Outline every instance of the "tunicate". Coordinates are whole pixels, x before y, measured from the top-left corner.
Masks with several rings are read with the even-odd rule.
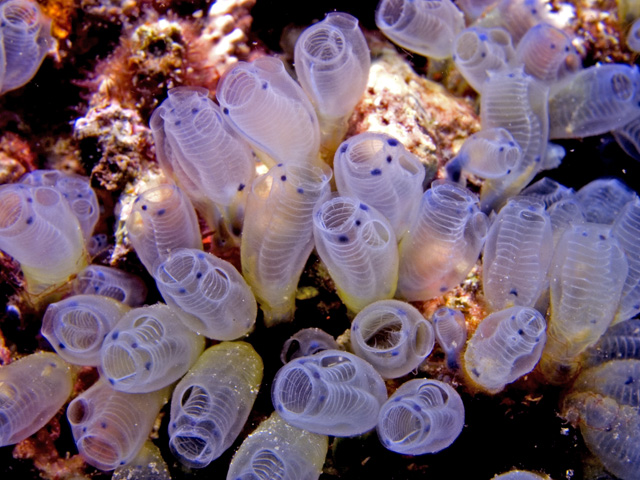
[[[201,353],[204,347],[204,337],[196,334],[185,328],[180,320],[170,307],[162,304],[133,309],[123,316],[106,338],[101,349],[101,373],[114,389],[134,393],[142,393],[157,390],[171,384],[185,374]]]
[[[464,16],[454,3],[449,0],[381,0],[376,11],[376,24],[381,31],[395,43],[406,49],[424,56],[439,59],[443,59],[451,56],[452,46],[455,37],[464,27]]]
[[[419,455],[438,452],[448,447],[457,439],[464,425],[464,406],[459,394],[449,385],[438,380],[420,379],[413,379],[401,385],[381,408],[378,419],[377,430],[382,445],[392,451],[406,455]]]
[[[111,480],[172,480],[166,463],[162,457],[159,448],[151,441],[147,440],[139,452],[126,465],[118,466],[114,471]]]
[[[387,398],[386,387],[380,375],[369,363],[353,354],[336,350],[327,350],[308,357],[300,357],[289,362],[278,371],[272,385],[272,401],[277,412],[286,422],[314,433],[337,436],[353,436],[362,434],[374,428],[380,407]]]
[[[516,305],[533,307],[547,285],[547,273],[553,251],[553,239],[550,219],[542,203],[526,197],[520,197],[511,200],[503,207],[491,225],[483,251],[483,271],[482,282],[485,297],[493,311]]]
[[[451,369],[458,369],[460,362],[460,354],[465,345],[467,337],[467,328],[464,314],[461,311],[445,307],[440,307],[434,314],[432,319],[434,326],[435,337],[438,343],[446,355],[447,366]]]
[[[431,352],[434,346],[435,340],[434,331],[432,326],[415,307],[408,303],[395,300],[380,300],[369,305],[359,312],[353,320],[351,327],[351,346],[355,354],[366,360],[385,378],[397,378],[407,374],[418,367]]]
[[[397,296],[411,301],[426,300],[443,294],[463,281],[478,259],[487,231],[487,217],[479,210],[477,197],[464,187],[438,179],[424,194],[416,217],[400,244],[400,264]]]
[[[281,60],[270,56],[265,56],[257,59],[250,63],[240,61],[226,71],[220,81],[216,94],[224,115],[232,127],[246,139],[253,147],[267,155],[261,158],[270,166],[279,162],[302,164],[316,163],[320,144],[320,134],[317,116],[311,103],[302,89],[288,74]]]
[[[79,453],[87,463],[101,470],[112,470],[131,461],[143,445],[150,433],[157,416],[163,404],[166,403],[169,392],[167,388],[149,393],[126,393],[114,390],[104,380],[100,380],[77,397],[67,406],[67,415]]]
[[[366,204],[374,207],[388,219],[398,239],[405,233],[417,209],[423,190],[422,185],[425,175],[425,169],[418,158],[406,150],[400,142],[391,136],[381,133],[365,132],[351,137],[340,145],[334,157],[334,169],[336,185],[340,196],[353,196]]]
[[[576,194],[575,200],[579,203],[587,221],[590,222],[612,225],[625,205],[638,196],[632,190],[619,180],[615,179],[600,178],[592,181],[582,187]]]
[[[513,382],[533,369],[540,359],[546,341],[546,323],[544,317],[535,309],[528,307],[515,306],[491,314],[484,318],[468,342],[464,357],[465,363],[465,369],[470,378],[483,389],[491,393],[496,393],[504,389],[506,385]]]
[[[542,202],[547,209],[557,202],[572,196],[575,191],[571,188],[567,187],[548,177],[543,177],[543,178],[532,184],[523,190],[520,194],[522,196],[531,198],[536,200]]]
[[[634,198],[625,205],[617,217],[612,227],[612,234],[618,241],[622,249],[625,253],[629,268],[627,277],[622,292],[619,308],[614,321],[616,322],[628,320],[636,315],[640,312],[640,244],[638,240],[640,237],[640,198],[634,194]]]
[[[72,389],[74,376],[70,366],[66,363],[56,354],[47,352],[39,352],[24,357],[17,361],[0,367],[0,446],[16,444],[37,432],[40,428],[44,427],[65,403],[70,395]]]
[[[640,360],[640,319],[633,319],[624,321],[610,327],[606,331],[594,345],[587,350],[586,356],[590,365],[595,365],[603,363],[610,360],[633,359]]]
[[[277,413],[273,412],[270,417],[260,423],[257,429],[246,438],[236,452],[231,462],[227,476],[227,480],[250,480],[254,479],[293,480],[317,480],[320,476],[328,449],[328,440],[327,436],[309,432],[291,425],[282,419]]]
[[[305,264],[313,249],[312,216],[314,205],[328,197],[330,189],[331,169],[324,165],[315,167],[295,165],[279,165],[270,169],[268,173],[259,177],[254,181],[248,198],[241,247],[241,260],[243,276],[253,291],[264,313],[265,322],[269,325],[282,321],[292,320],[295,308],[295,292]]]
[[[41,332],[61,357],[71,364],[96,366],[100,364],[100,349],[106,336],[125,313],[129,310],[127,306],[111,298],[97,295],[76,295],[49,305],[43,317]]]
[[[317,252],[335,283],[337,293],[350,310],[357,312],[373,301],[394,297],[398,275],[398,252],[395,234],[389,222],[380,212],[355,198],[336,196],[324,202],[316,204],[313,214],[313,232]]]
[[[202,249],[202,241],[196,214],[190,201],[177,186],[167,184],[155,187],[145,191],[135,199],[132,210],[126,220],[126,226],[129,239],[135,250],[138,257],[149,273],[153,273],[155,266],[161,261],[173,250],[177,248],[195,248]]]
[[[48,51],[54,43],[50,33],[52,23],[41,12],[39,5],[35,2],[24,0],[8,0],[0,3],[0,94],[21,87],[31,80],[37,71]]]
[[[287,363],[296,358],[312,355],[321,351],[330,349],[335,350],[341,349],[333,337],[324,331],[318,328],[306,328],[299,331],[286,340],[283,346],[280,357],[283,364]]]
[[[169,446],[173,454],[184,464],[193,468],[202,468],[221,455],[235,440],[246,422],[258,392],[263,374],[263,366],[261,358],[249,344],[244,342],[224,342],[207,349],[177,385],[172,395],[169,428]]]
[[[147,295],[147,288],[143,280],[135,275],[115,268],[99,265],[90,265],[78,273],[72,284],[73,290],[75,294],[94,294],[112,298],[132,307],[137,307],[143,305]]]
[[[174,307],[174,311],[188,328],[209,338],[220,340],[233,340],[247,334],[254,324],[257,316],[257,305],[252,292],[240,273],[230,263],[215,256],[197,249],[185,249],[174,249],[155,269],[154,276],[158,289],[169,306]]]

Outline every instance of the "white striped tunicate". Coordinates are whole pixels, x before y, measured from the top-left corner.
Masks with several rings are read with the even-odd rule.
[[[451,369],[457,369],[460,364],[460,354],[465,345],[467,338],[467,328],[464,314],[461,311],[445,307],[440,307],[434,314],[432,318],[436,340],[446,355],[447,366]]]
[[[72,283],[73,290],[76,295],[83,294],[90,294],[99,295],[112,298],[124,304],[134,307],[142,306],[147,296],[147,288],[143,280],[139,277],[130,273],[111,267],[99,265],[89,265],[77,274]]]

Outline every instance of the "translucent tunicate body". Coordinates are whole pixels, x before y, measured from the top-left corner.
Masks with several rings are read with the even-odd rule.
[[[509,472],[494,476],[491,480],[550,480],[550,477],[546,475],[541,475],[533,472],[521,470],[513,470]]]
[[[89,242],[96,224],[99,218],[99,207],[97,197],[90,185],[90,179],[81,175],[65,174],[58,170],[35,170],[21,177],[20,182],[34,187],[43,186],[53,187],[61,193],[67,202],[71,210],[77,218],[80,225],[86,242]]]
[[[521,191],[544,166],[544,161],[547,149],[549,125],[547,106],[549,88],[523,71],[521,67],[493,72],[484,84],[481,99],[481,121],[483,128],[504,128],[509,132],[522,151],[522,158],[508,173],[500,177],[486,181],[482,186],[480,199],[483,211],[487,212],[493,209],[499,209],[508,199]]]
[[[264,56],[257,59],[250,63],[240,61],[224,73],[219,83],[216,95],[226,119],[253,147],[267,155],[263,160],[271,166],[275,163],[286,163],[307,164],[317,162],[320,142],[320,132],[317,116],[311,103],[302,89],[288,74],[281,60],[270,56]]]
[[[322,144],[334,148],[346,132],[346,121],[363,94],[367,83],[370,65],[370,52],[363,34],[358,25],[358,20],[349,14],[338,12],[330,12],[324,20],[309,27],[299,36],[295,46],[294,63],[298,81],[313,103],[318,113],[322,138]]]
[[[435,337],[432,325],[428,322],[417,309],[408,303],[395,300],[380,300],[369,305],[359,312],[353,320],[351,327],[351,346],[355,354],[366,360],[380,373],[383,378],[398,378],[416,369],[431,352],[435,342]]]
[[[619,308],[614,321],[616,322],[628,320],[636,315],[640,312],[640,244],[638,240],[640,237],[640,198],[634,195],[634,199],[627,203],[617,217],[612,227],[612,234],[618,241],[625,254],[629,268],[627,277],[622,292]]]
[[[38,4],[34,2],[25,0],[8,0],[0,3],[0,95],[25,85],[36,73],[53,42],[50,32],[51,28],[50,20],[43,15]]]
[[[451,56],[453,42],[455,37],[464,27],[464,16],[454,3],[449,0],[381,0],[377,8],[375,17],[378,28],[390,39],[395,43],[406,49],[424,56],[439,59],[443,59]]]
[[[328,197],[330,189],[331,170],[323,163],[322,167],[309,167],[301,165],[278,165],[254,181],[248,198],[241,247],[241,260],[243,276],[253,291],[264,313],[265,321],[268,325],[292,319],[295,308],[295,293],[302,270],[313,248],[312,215],[314,205]]]
[[[624,321],[610,327],[606,331],[594,345],[587,350],[587,354],[588,364],[595,365],[603,363],[610,360],[635,359],[640,360],[640,319],[633,319]]]
[[[144,393],[160,389],[174,382],[187,372],[200,355],[204,347],[204,337],[196,334],[185,328],[180,320],[170,307],[162,304],[133,309],[123,316],[106,338],[101,349],[101,373],[114,389],[134,393]]]
[[[76,295],[81,294],[94,294],[112,298],[122,303],[133,307],[137,307],[143,305],[147,295],[147,288],[143,280],[137,276],[127,272],[111,267],[99,265],[89,265],[77,274],[72,283],[73,290]]]
[[[471,27],[463,30],[456,37],[453,47],[453,58],[456,66],[467,81],[477,92],[482,92],[483,86],[488,77],[488,72],[506,68],[512,61],[515,55],[510,34],[504,28],[489,28]]]
[[[57,354],[46,352],[39,352],[24,357],[17,361],[7,365],[0,366],[0,447],[15,444],[27,438],[46,425],[64,404],[70,396],[74,380],[71,368]]]
[[[549,99],[550,138],[577,138],[598,135],[620,128],[632,118],[640,114],[638,103],[640,96],[640,74],[637,67],[623,64],[602,64],[585,69],[552,86]]]
[[[256,300],[248,285],[238,271],[230,263],[215,256],[197,249],[176,249],[155,268],[154,275],[158,289],[169,306],[174,307],[176,313],[188,328],[209,338],[220,340],[231,340],[236,339],[248,333],[255,323],[257,312]]]
[[[114,471],[111,480],[172,480],[166,463],[162,457],[159,448],[151,441],[147,440],[139,452],[125,465],[119,466]]]
[[[487,231],[487,217],[479,210],[477,198],[467,189],[455,184],[438,180],[424,194],[416,217],[408,233],[403,238],[400,244],[400,264],[397,296],[411,301],[426,300],[441,295],[462,282],[478,259]]]
[[[627,45],[630,50],[637,53],[640,52],[640,20],[636,19],[632,24],[627,35],[626,40]]]
[[[380,407],[387,398],[386,387],[380,375],[369,363],[353,354],[336,350],[327,350],[308,357],[303,357],[292,360],[278,371],[272,385],[272,401],[277,412],[287,423],[314,433],[337,436],[354,436],[367,432],[375,427]]]
[[[448,447],[457,439],[464,425],[464,406],[459,394],[449,385],[438,380],[422,379],[413,379],[401,385],[381,408],[378,419],[377,430],[382,445],[392,451],[406,455],[419,455],[438,452]]]
[[[280,357],[283,364],[287,363],[296,358],[312,355],[321,351],[330,349],[335,350],[341,349],[333,337],[324,331],[318,328],[306,328],[299,331],[286,340],[283,346]]]
[[[584,213],[586,221],[590,222],[610,225],[614,223],[619,214],[627,203],[638,197],[632,190],[619,180],[615,179],[600,178],[592,181],[582,187],[576,194],[575,198]]]
[[[640,161],[640,116],[636,116],[622,126],[612,130],[611,132],[618,144],[629,156],[639,161]]]
[[[547,285],[547,273],[553,251],[553,240],[551,222],[543,204],[535,200],[524,197],[520,197],[511,200],[502,208],[489,229],[483,252],[483,274],[482,279],[484,294],[491,308],[495,311],[515,305],[533,307]]]
[[[80,454],[87,463],[101,470],[112,470],[131,461],[142,447],[149,435],[162,405],[167,401],[169,392],[167,388],[147,393],[127,393],[114,390],[103,379],[98,382],[71,401],[67,408],[67,415],[76,445]]]
[[[640,382],[640,359],[610,361],[594,368],[588,369],[581,373],[563,403],[562,415],[575,426],[579,426],[585,443],[589,449],[604,465],[607,470],[622,480],[633,480],[640,477],[640,397],[637,386]]]
[[[250,344],[243,342],[224,342],[207,349],[177,385],[172,395],[169,428],[169,446],[173,454],[184,464],[192,468],[202,468],[221,455],[235,440],[246,422],[258,392],[263,374],[263,362]]]
[[[476,22],[477,25],[485,27],[501,27],[507,29],[512,38],[514,45],[518,44],[526,33],[534,26],[543,23],[554,23],[550,13],[551,9],[546,0],[501,0],[497,5],[482,18]]]
[[[558,201],[549,207],[547,211],[551,221],[554,245],[556,245],[566,229],[572,224],[580,224],[586,222],[585,213],[580,203],[576,199],[574,194]]]
[[[339,194],[346,197],[351,196],[375,208],[389,220],[398,239],[405,233],[416,211],[423,190],[422,185],[425,175],[425,169],[418,158],[406,150],[400,142],[391,136],[381,133],[365,132],[351,137],[340,145],[334,157],[334,171],[336,184]]]
[[[480,324],[467,344],[467,348],[464,356],[466,372],[473,381],[483,389],[491,393],[496,393],[502,390],[508,384],[513,382],[533,369],[540,359],[546,340],[546,323],[544,318],[537,310],[527,307],[515,306],[488,315]]]
[[[457,369],[459,366],[461,352],[465,345],[467,337],[467,328],[464,314],[461,311],[445,307],[441,307],[434,314],[432,320],[434,327],[435,338],[446,355],[447,366],[451,369]]]
[[[273,412],[270,417],[260,423],[257,429],[246,438],[235,453],[230,465],[226,480],[249,480],[259,478],[285,480],[317,480],[321,473],[328,449],[328,436],[309,432],[291,425],[281,418],[277,413]]]
[[[177,186],[166,184],[147,190],[138,196],[134,202],[132,211],[125,221],[129,239],[140,260],[149,272],[153,273],[156,264],[161,261],[173,250],[177,248],[193,248],[202,249],[202,241],[198,223],[194,208],[189,200]]]
[[[393,297],[396,290],[398,270],[398,253],[395,233],[387,219],[378,211],[355,198],[337,196],[324,202],[316,204],[313,214],[313,232],[317,251],[335,284],[338,295],[350,310],[357,312],[374,301]]]
[[[39,295],[62,285],[74,274],[83,268],[87,262],[87,258],[82,230],[76,217],[60,192],[52,187],[37,187],[21,184],[8,184],[0,186],[0,248],[19,262],[25,278],[27,291],[33,295]]]
[[[541,23],[529,29],[518,44],[515,55],[515,61],[524,64],[524,72],[547,84],[551,84],[580,69],[582,65],[580,57],[571,42],[571,38],[563,31],[547,23]]]
[[[567,187],[554,180],[549,177],[543,177],[543,178],[524,189],[519,195],[530,198],[542,202],[547,209],[552,205],[560,200],[568,198],[572,196],[575,191],[571,188]]]
[[[74,364],[96,366],[100,364],[100,350],[104,338],[127,311],[129,307],[111,298],[97,295],[76,295],[49,305],[43,317],[41,332],[61,357],[68,362]]]
[[[447,164],[446,169],[450,180],[457,182],[462,172],[467,172],[482,178],[497,178],[509,173],[512,169],[518,165],[522,157],[522,151],[508,131],[503,128],[487,128],[469,136],[462,145],[456,157]]]
[[[579,366],[577,357],[588,347],[596,342],[612,322],[616,311],[628,270],[627,262],[618,242],[610,235],[610,226],[588,223],[569,226],[559,241],[554,253],[549,271],[550,285],[550,309],[547,345],[541,363],[541,370],[549,381],[555,383],[562,383],[575,374]]]

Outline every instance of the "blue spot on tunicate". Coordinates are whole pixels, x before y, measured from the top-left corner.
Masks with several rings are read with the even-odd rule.
[[[242,191],[245,187],[245,184],[241,184],[243,183],[239,184],[238,191]]]
[[[518,293],[516,289],[511,289],[509,293],[510,294],[516,296],[518,296]]]
[[[224,109],[223,107],[223,113],[226,115],[230,114],[229,113],[229,109],[225,107]]]
[[[345,243],[349,241],[348,237],[346,235],[342,235],[338,237],[338,240],[343,243]]]
[[[518,332],[518,334],[522,336],[523,334],[524,336],[524,331],[521,329],[519,329]]]
[[[205,257],[204,253],[199,253],[197,256],[198,259],[204,259]]]
[[[279,178],[283,181],[286,181],[287,178],[286,175],[283,175]]]
[[[114,386],[115,382],[113,379],[109,378],[109,382],[112,386],[113,384]]]
[[[588,236],[588,232],[584,231],[582,234],[583,237],[587,237]]]
[[[113,332],[112,335],[112,339],[115,340],[118,338],[119,332],[115,331],[117,332]]]
[[[551,43],[550,46],[551,49],[555,49],[556,47],[557,46],[553,43]]]
[[[398,145],[398,141],[395,139],[388,139],[387,141],[388,145],[393,146],[395,146],[394,147]]]
[[[135,342],[131,344],[131,347],[135,349],[136,348],[138,347],[138,344]]]
[[[33,222],[33,217],[29,217],[28,219],[27,217],[26,223],[27,225],[31,225]]]
[[[59,348],[63,349],[66,348],[64,344],[60,343],[59,344]]]
[[[322,395],[318,398],[319,402],[325,402],[323,401],[327,398],[323,395]]]
[[[500,147],[499,150],[501,152],[505,151],[504,150],[504,147]]]
[[[283,406],[279,404],[277,407],[278,411],[282,412],[284,410]]]
[[[317,372],[313,372],[313,377],[317,379],[320,379],[320,374]]]
[[[359,208],[365,211],[367,211],[368,210],[368,206],[362,203],[360,203],[359,206]]]
[[[186,293],[186,289],[182,288],[180,288],[178,292],[181,294],[185,294]]]
[[[158,209],[157,215],[160,216],[164,214],[165,212],[166,214],[166,210],[164,209],[160,209],[159,211]]]
[[[297,188],[297,193],[301,194],[305,193],[304,192],[303,188]]]
[[[151,364],[151,362],[146,362],[145,364],[145,368],[146,370],[150,370]]]
[[[534,160],[535,162],[539,163],[541,161],[541,157],[540,156],[536,156]]]
[[[202,277],[202,273],[201,272],[197,272],[196,274],[196,278],[199,279]]]
[[[599,237],[600,240],[605,240],[606,238],[604,235],[600,234]]]
[[[480,375],[480,373],[477,369],[473,368],[471,369],[473,370],[471,370],[473,374],[477,377],[481,376]]]
[[[371,170],[371,175],[378,176],[376,175],[381,175],[381,170],[376,168],[376,169]]]
[[[390,354],[393,356],[398,356],[399,354],[399,352],[398,351],[394,351]]]
[[[486,53],[484,52],[482,52],[481,55],[482,58],[485,58],[486,57]]]
[[[629,377],[625,382],[625,385],[629,385],[633,383],[634,380],[633,377]]]
[[[145,205],[144,205],[140,208],[144,211],[148,210],[147,209],[147,206]]]
[[[340,148],[340,153],[345,153],[348,148],[348,145],[347,144],[343,144]]]
[[[413,408],[415,411],[420,412],[422,410],[420,406],[416,404],[415,405],[414,403]]]
[[[101,424],[101,428],[106,429],[107,425],[105,422],[102,422]]]
[[[278,162],[277,167],[282,167],[283,165],[283,163],[279,163]]]
[[[386,158],[387,163],[391,163],[392,161],[392,156],[390,155],[389,154]]]
[[[181,125],[181,122],[182,121],[178,120],[173,123],[177,126]]]
[[[34,202],[33,201],[33,200],[30,196],[28,199],[27,197],[27,202],[30,203]]]
[[[447,287],[446,286],[442,286],[440,289],[441,292],[445,292],[447,291]]]
[[[196,108],[192,108],[191,112],[193,113],[191,114],[196,114],[200,111]]]
[[[360,220],[356,220],[355,223],[356,226],[360,226],[361,225],[361,221]]]

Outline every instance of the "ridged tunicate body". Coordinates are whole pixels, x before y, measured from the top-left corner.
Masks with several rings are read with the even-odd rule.
[[[324,20],[309,27],[299,36],[295,46],[294,63],[298,81],[313,103],[318,113],[323,146],[329,143],[334,148],[346,132],[346,121],[363,94],[366,86],[371,62],[369,48],[356,18],[346,13],[330,12]]]
[[[90,240],[95,226],[99,218],[99,207],[97,197],[90,185],[90,179],[81,175],[65,174],[58,170],[35,170],[21,177],[20,183],[31,185],[35,187],[44,186],[52,187],[61,193],[79,222],[86,242]]]
[[[309,357],[298,358],[288,363],[278,371],[272,385],[272,401],[277,412],[287,423],[311,432],[342,437],[360,435],[375,427],[380,407],[387,399],[386,387],[380,375],[369,363],[353,354],[336,350],[326,350]]]
[[[631,319],[612,326],[601,336],[597,343],[588,349],[586,357],[589,365],[596,365],[611,360],[633,359],[640,360],[640,319]]]
[[[502,208],[489,229],[483,252],[483,274],[482,279],[484,294],[491,308],[495,311],[515,305],[533,307],[547,285],[547,274],[553,251],[553,240],[551,222],[543,203],[524,197],[520,197],[511,200]]]
[[[147,288],[143,280],[135,275],[115,268],[99,265],[89,265],[80,272],[76,276],[72,283],[73,290],[76,295],[81,294],[90,294],[99,295],[112,298],[122,303],[132,307],[137,307],[143,305],[147,295]]]
[[[73,375],[69,365],[64,362],[57,354],[46,352],[40,352],[26,356],[15,362],[0,367],[0,447],[15,444],[25,439],[44,427],[65,403],[70,395],[73,384]]]
[[[486,15],[482,18],[478,20],[477,24],[484,27],[503,27],[509,32],[513,40],[514,46],[518,44],[526,33],[534,26],[543,23],[553,23],[553,19],[550,14],[550,7],[547,0],[500,0],[498,4]]]
[[[296,358],[312,355],[324,350],[336,350],[341,349],[333,337],[324,331],[318,328],[306,328],[300,330],[284,342],[280,357],[283,364],[287,363]]]
[[[106,338],[101,350],[101,373],[114,389],[134,393],[142,393],[154,391],[171,384],[184,375],[197,359],[204,347],[204,337],[196,334],[185,328],[180,320],[170,307],[162,304],[133,309],[123,316]]]
[[[552,86],[549,98],[550,138],[578,138],[597,135],[622,127],[632,118],[640,115],[640,108],[637,103],[640,98],[640,74],[637,67],[623,64],[602,64],[585,69]]]
[[[76,295],[49,305],[43,317],[41,332],[61,357],[68,362],[74,364],[96,366],[100,364],[100,349],[106,336],[125,313],[129,310],[127,306],[111,298],[97,295]]]
[[[250,184],[255,175],[255,157],[249,145],[225,122],[220,107],[208,98],[208,90],[198,87],[179,87],[168,90],[168,97],[153,113],[150,124],[156,146],[156,154],[162,168],[167,174],[172,175],[198,208],[202,208],[208,203],[214,203],[226,207],[239,202],[240,209],[246,193],[245,187]]]
[[[458,182],[462,172],[467,172],[482,178],[497,178],[509,173],[515,167],[519,164],[522,158],[522,151],[508,131],[503,128],[487,128],[469,136],[462,145],[457,155],[447,164],[446,169],[450,180]]]
[[[351,346],[355,354],[369,362],[384,378],[397,378],[407,374],[418,367],[431,352],[434,346],[435,338],[432,326],[415,307],[408,303],[395,300],[380,300],[369,305],[359,312],[353,320],[351,327]]]
[[[247,334],[254,325],[257,314],[257,304],[249,286],[232,264],[213,255],[197,249],[185,249],[173,250],[155,269],[154,276],[158,289],[169,306],[173,307],[175,312],[188,328],[209,338],[220,340],[233,340]]]
[[[438,180],[423,195],[418,213],[408,233],[403,238],[400,244],[400,266],[397,296],[412,301],[427,300],[440,295],[461,283],[477,261],[487,232],[487,217],[479,210],[477,197],[465,188],[455,184]]]
[[[550,480],[550,477],[546,475],[541,475],[533,472],[521,470],[513,470],[509,472],[494,476],[491,480]]]
[[[257,178],[252,185],[248,199],[241,248],[241,260],[243,276],[253,291],[264,313],[266,324],[271,324],[292,319],[295,308],[295,293],[302,270],[313,248],[312,215],[314,205],[328,197],[330,189],[331,170],[324,163],[321,168],[301,165],[279,165],[270,169],[268,173]]]
[[[7,184],[0,187],[0,248],[19,262],[25,278],[27,292],[34,295],[42,294],[50,289],[56,288],[67,282],[70,277],[86,265],[87,259],[83,234],[79,222],[61,193],[53,187],[37,187],[21,184]]]
[[[550,285],[550,313],[548,323],[548,338],[541,364],[541,369],[546,378],[553,383],[562,383],[575,374],[578,367],[578,357],[586,348],[595,343],[611,323],[616,311],[628,270],[627,261],[617,241],[610,235],[610,226],[588,223],[569,226],[556,246],[549,271]]]
[[[543,177],[543,178],[524,189],[520,195],[526,197],[542,202],[547,209],[552,205],[560,200],[568,198],[572,196],[575,191],[571,188],[567,187],[554,180],[549,177]]]
[[[622,480],[632,480],[640,478],[640,393],[638,387],[640,383],[640,359],[609,361],[599,366],[585,370],[576,380],[571,391],[564,400],[562,415],[575,425],[579,426],[584,440],[588,448],[604,465],[607,470]]]
[[[134,202],[132,211],[125,221],[129,239],[143,265],[152,274],[156,265],[160,262],[173,250],[179,248],[195,248],[202,249],[202,240],[195,211],[190,201],[177,186],[166,184],[149,189],[139,195]]]
[[[36,73],[53,42],[50,32],[51,28],[51,23],[41,12],[39,5],[35,2],[24,0],[7,0],[0,3],[0,95],[25,85]]]
[[[334,157],[334,172],[337,189],[341,196],[352,196],[375,208],[389,220],[398,239],[404,234],[413,218],[423,192],[422,184],[425,176],[425,169],[418,158],[406,150],[400,142],[391,136],[381,133],[365,132],[351,137],[340,145]]]
[[[524,72],[545,83],[551,84],[579,70],[582,66],[581,59],[571,42],[571,38],[563,31],[547,23],[541,23],[529,29],[518,44],[515,55],[515,61],[524,64]]]
[[[160,450],[151,440],[147,440],[135,456],[125,465],[119,466],[114,471],[111,480],[172,480],[166,463],[162,457]]]
[[[549,125],[547,105],[549,88],[529,75],[525,74],[521,66],[517,68],[497,71],[490,75],[485,83],[481,97],[481,121],[483,129],[492,128],[504,128],[509,132],[522,151],[522,158],[508,173],[500,177],[486,181],[482,186],[480,199],[483,211],[500,208],[508,198],[517,194],[526,186],[543,167],[547,149]]]
[[[101,470],[111,470],[132,460],[141,448],[149,435],[162,405],[167,401],[168,389],[157,390],[150,393],[126,393],[114,390],[104,380],[100,380],[77,397],[67,406],[67,415],[79,453],[87,463]]]
[[[473,381],[483,389],[491,393],[496,393],[502,390],[508,384],[513,382],[533,369],[540,359],[546,340],[546,323],[544,318],[537,310],[527,307],[515,306],[489,315],[482,321],[468,342],[466,351],[464,356],[466,372]]]
[[[640,312],[640,244],[638,240],[640,237],[640,198],[634,195],[634,199],[627,203],[617,217],[612,228],[612,234],[618,241],[620,246],[625,253],[629,268],[627,277],[622,292],[619,308],[614,321],[616,322],[628,320],[636,315]]]
[[[506,68],[512,61],[515,55],[515,51],[513,47],[511,37],[505,29],[499,28],[489,28],[471,27],[463,30],[457,35],[453,47],[453,58],[456,66],[467,82],[478,92],[482,92],[483,86],[488,77],[489,72]]]
[[[395,233],[387,219],[378,211],[355,198],[336,196],[324,202],[316,204],[313,215],[313,232],[317,251],[335,284],[338,295],[350,310],[357,312],[374,301],[394,297],[398,275],[398,251]]]
[[[413,379],[401,385],[381,408],[378,419],[377,431],[382,445],[392,451],[406,455],[419,455],[438,452],[448,447],[457,439],[464,425],[464,406],[459,394],[449,385],[438,380],[422,379]]]
[[[226,118],[236,131],[242,135],[251,145],[268,156],[262,159],[271,166],[275,163],[290,163],[303,164],[316,163],[320,144],[320,134],[317,116],[311,103],[302,89],[288,74],[281,60],[274,57],[266,56],[249,63],[241,61],[225,72],[218,85],[217,98]]]
[[[260,423],[257,429],[246,438],[236,452],[231,462],[227,476],[227,480],[252,480],[256,479],[291,480],[317,480],[321,473],[328,449],[328,436],[309,432],[291,425],[274,412],[270,417]]]
[[[424,56],[439,59],[443,59],[451,56],[453,42],[455,37],[464,27],[464,15],[451,0],[380,0],[376,12],[376,25],[385,35],[395,43],[406,49]]]
[[[467,337],[467,328],[464,314],[461,311],[445,307],[441,307],[433,315],[432,320],[434,327],[435,338],[442,349],[445,352],[447,364],[450,369],[457,369],[459,365],[461,351],[464,348]]]
[[[263,373],[263,364],[261,358],[249,344],[244,342],[224,342],[207,349],[177,385],[172,395],[169,428],[169,446],[173,454],[185,465],[192,468],[202,468],[221,455],[236,439],[248,418],[259,389]]]
[[[605,178],[601,178],[592,181],[582,187],[576,194],[575,198],[584,213],[586,221],[590,222],[610,225],[613,224],[626,204],[638,196],[628,187],[619,180],[614,178],[609,179]]]
[[[627,35],[626,42],[629,49],[634,52],[639,53],[640,51],[640,20],[636,19],[632,24]]]

